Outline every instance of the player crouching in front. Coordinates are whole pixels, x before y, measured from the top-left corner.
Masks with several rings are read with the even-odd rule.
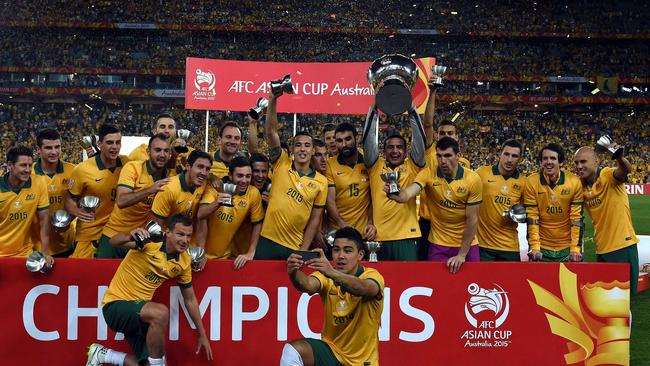
[[[292,341],[284,346],[280,362],[280,366],[345,365],[378,365],[378,333],[383,304],[384,279],[377,270],[359,265],[364,253],[361,233],[351,227],[346,227],[336,232],[332,252],[334,267],[325,257],[321,249],[315,249],[321,255],[317,258],[304,261],[301,255],[294,253],[289,256],[287,263],[288,276],[297,290],[311,294],[318,293],[324,306],[324,314],[326,318],[323,323],[322,340],[306,338]],[[303,265],[315,271],[308,276],[300,270]]]
[[[164,349],[170,310],[164,305],[151,301],[155,291],[165,280],[175,278],[180,286],[185,305],[193,322],[197,325],[198,337],[197,353],[204,347],[208,360],[212,360],[212,351],[203,326],[196,297],[191,282],[191,258],[185,251],[189,244],[193,232],[192,219],[176,213],[168,219],[164,238],[158,242],[145,240],[150,238],[149,232],[142,228],[135,229],[129,234],[117,234],[124,240],[120,244],[130,249],[118,268],[102,301],[102,309],[104,317],[109,327],[116,332],[123,332],[134,353],[129,355],[95,344],[89,346],[87,366],[97,366],[101,364],[107,364],[131,366],[142,365],[165,365]],[[145,239],[143,245],[138,245],[132,238],[138,236]]]

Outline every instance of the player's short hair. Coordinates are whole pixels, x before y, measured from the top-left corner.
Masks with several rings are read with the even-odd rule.
[[[392,129],[388,131],[383,141],[384,143],[384,147],[386,146],[386,142],[390,139],[393,138],[397,138],[401,139],[405,147],[406,147],[406,140],[398,129]]]
[[[158,121],[163,118],[169,118],[173,120],[174,121],[174,125],[176,126],[176,122],[174,118],[170,112],[161,112],[163,113],[159,113],[152,122],[151,128],[153,130],[157,128]]]
[[[523,144],[520,142],[514,139],[509,139],[505,141],[502,146],[502,151],[507,145],[507,147],[518,148],[522,154],[523,150]]]
[[[357,136],[357,131],[355,127],[351,123],[346,122],[339,124],[336,128],[335,133],[351,131],[354,138],[358,137]]]
[[[180,224],[184,226],[190,226],[194,225],[192,219],[188,216],[184,215],[180,213],[176,213],[167,219],[167,226],[170,231],[174,229],[177,224]]]
[[[170,137],[162,133],[160,133],[153,135],[149,140],[148,145],[151,146],[152,142],[156,140],[160,140],[169,142],[170,138]]]
[[[323,134],[330,131],[334,131],[338,128],[337,127],[336,125],[331,123],[327,123],[326,125],[325,123],[323,130]]]
[[[449,148],[453,149],[454,153],[458,154],[460,151],[459,145],[458,141],[453,138],[449,136],[445,136],[438,141],[436,145],[436,149],[441,150],[445,150]]]
[[[313,139],[313,143],[314,147],[318,147],[322,148],[327,146],[326,145],[324,141],[320,139],[316,138],[317,139]]]
[[[212,163],[212,157],[207,153],[203,151],[196,149],[191,152],[188,157],[187,160],[189,166],[193,166],[197,159],[202,158],[209,159],[211,165]]]
[[[247,167],[245,166],[251,167],[251,162],[247,157],[243,156],[236,156],[230,161],[229,166],[229,173],[232,174],[236,168],[243,167]]]
[[[45,128],[47,129],[42,129],[37,133],[36,138],[37,146],[42,148],[43,140],[58,140],[62,139],[58,131],[54,129],[50,128]]]
[[[312,141],[312,145],[314,143],[314,139],[311,134],[308,131],[304,130],[300,130],[302,131],[298,131],[294,136],[292,142],[292,146],[295,146],[296,141],[299,136],[305,136],[309,137]]]
[[[364,251],[363,239],[362,235],[354,228],[349,226],[340,229],[335,232],[334,238],[335,240],[341,238],[347,239],[354,242],[356,246],[359,251]]]
[[[27,156],[33,158],[33,150],[26,146],[22,145],[18,145],[13,147],[8,150],[6,157],[8,163],[16,163],[19,157],[22,156]]]
[[[100,126],[98,132],[99,141],[102,142],[107,135],[110,134],[120,133],[121,132],[119,128],[115,125],[106,123],[101,125]]]
[[[237,128],[239,131],[241,136],[242,135],[243,135],[241,127],[235,122],[233,121],[226,121],[228,122],[224,123],[219,130],[219,137],[222,138],[226,128],[231,127]]]
[[[539,151],[538,158],[538,162],[542,162],[542,155],[544,150],[549,150],[557,153],[558,155],[558,160],[561,164],[565,162],[565,154],[563,149],[559,144],[555,143],[550,143],[546,145]]]
[[[254,153],[250,156],[250,160],[251,166],[255,163],[260,162],[268,164],[270,164],[269,160],[267,156],[261,153]]]
[[[458,130],[457,126],[453,121],[449,120],[442,120],[438,126],[438,130],[441,127],[446,126],[450,126],[454,127],[454,128],[457,134]]]

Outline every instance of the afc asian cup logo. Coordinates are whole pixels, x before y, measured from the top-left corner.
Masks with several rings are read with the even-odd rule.
[[[469,301],[465,303],[465,314],[468,321],[475,328],[479,327],[479,322],[477,319],[477,314],[486,311],[494,313],[494,328],[497,328],[504,323],[508,316],[510,308],[510,303],[506,291],[498,285],[494,284],[495,288],[487,289],[481,288],[477,283],[471,283],[467,290],[470,297]]]
[[[208,70],[204,71],[197,68],[195,72],[194,83],[196,90],[193,94],[195,99],[208,100],[214,100],[216,93],[215,89],[216,83],[216,78],[213,72]]]

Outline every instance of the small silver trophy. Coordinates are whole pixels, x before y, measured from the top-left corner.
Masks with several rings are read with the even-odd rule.
[[[70,226],[72,219],[71,215],[67,211],[63,210],[56,210],[51,216],[50,220],[53,227],[55,231],[60,232],[65,232]]]
[[[87,153],[89,158],[95,155],[99,152],[99,149],[96,144],[98,140],[99,140],[97,136],[93,135],[88,135],[90,136],[83,136],[80,143],[82,147]]]
[[[389,190],[388,195],[399,195],[400,191],[400,187],[399,186],[398,181],[400,177],[400,172],[398,171],[394,171],[392,172],[388,172],[381,174],[381,179],[385,182],[389,184]]]
[[[378,258],[377,253],[381,248],[381,243],[377,241],[365,241],[365,246],[369,253],[369,262],[378,262]]]
[[[277,80],[273,80],[270,82],[271,86],[271,91],[274,96],[279,96],[285,93],[290,94],[294,93],[293,87],[290,75],[286,75],[281,79]]]
[[[515,223],[525,223],[527,219],[526,208],[521,204],[515,204],[501,214],[503,217],[510,220]]]
[[[432,78],[429,83],[429,85],[436,88],[444,86],[443,79],[444,74],[447,72],[447,66],[435,65],[431,67]]]
[[[237,189],[237,185],[236,184],[228,183],[223,183],[221,191],[222,193],[226,193],[231,195],[231,197],[225,202],[221,205],[228,207],[233,207],[233,200],[232,195],[233,197]]]
[[[33,272],[47,273],[49,271],[46,267],[47,260],[45,255],[39,251],[34,251],[26,258],[26,267],[28,271]]]
[[[367,79],[375,95],[375,104],[377,108],[388,115],[396,115],[401,114],[409,110],[412,104],[412,98],[411,91],[414,87],[418,79],[418,75],[419,71],[417,66],[411,58],[400,54],[389,54],[376,59],[371,65],[367,73]]]
[[[336,231],[335,229],[329,229],[325,232],[324,237],[325,241],[331,248],[334,244]]]
[[[187,253],[190,255],[191,259],[191,265],[192,271],[196,272],[201,270],[200,268],[200,264],[204,261],[205,257],[206,257],[204,248],[198,247],[191,247],[187,249]]]
[[[100,198],[96,196],[84,196],[80,199],[79,203],[79,207],[87,212],[91,213],[95,213],[96,209],[100,204]]]
[[[177,130],[177,141],[178,141],[176,146],[174,146],[174,150],[178,153],[187,153],[189,150],[187,146],[187,141],[186,141],[191,135],[191,131],[186,129],[181,129]]]
[[[617,159],[623,155],[625,148],[621,146],[614,148],[610,146],[613,144],[613,139],[608,135],[602,135],[598,140],[595,146],[595,150],[600,153],[609,152],[612,154],[612,159]]]
[[[149,238],[144,238],[140,235],[136,233],[133,238],[134,242],[135,242],[137,247],[141,249],[146,244],[150,242],[160,242],[163,240],[162,227],[155,221],[149,221],[145,226],[145,230],[147,230],[150,234]]]
[[[261,97],[260,97],[253,108],[249,109],[248,115],[253,119],[255,120],[259,120],[263,112],[268,108],[268,104],[269,102],[267,98]]]

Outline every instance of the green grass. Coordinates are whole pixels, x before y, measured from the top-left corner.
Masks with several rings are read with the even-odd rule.
[[[631,309],[633,316],[630,351],[631,351],[631,365],[650,365],[650,289],[632,298],[631,303]],[[650,235],[650,196],[629,196],[630,204],[634,227],[637,235]],[[593,227],[590,217],[585,213],[585,224],[586,224],[584,237],[585,251],[585,260],[591,262],[595,262],[595,248],[593,240]]]

